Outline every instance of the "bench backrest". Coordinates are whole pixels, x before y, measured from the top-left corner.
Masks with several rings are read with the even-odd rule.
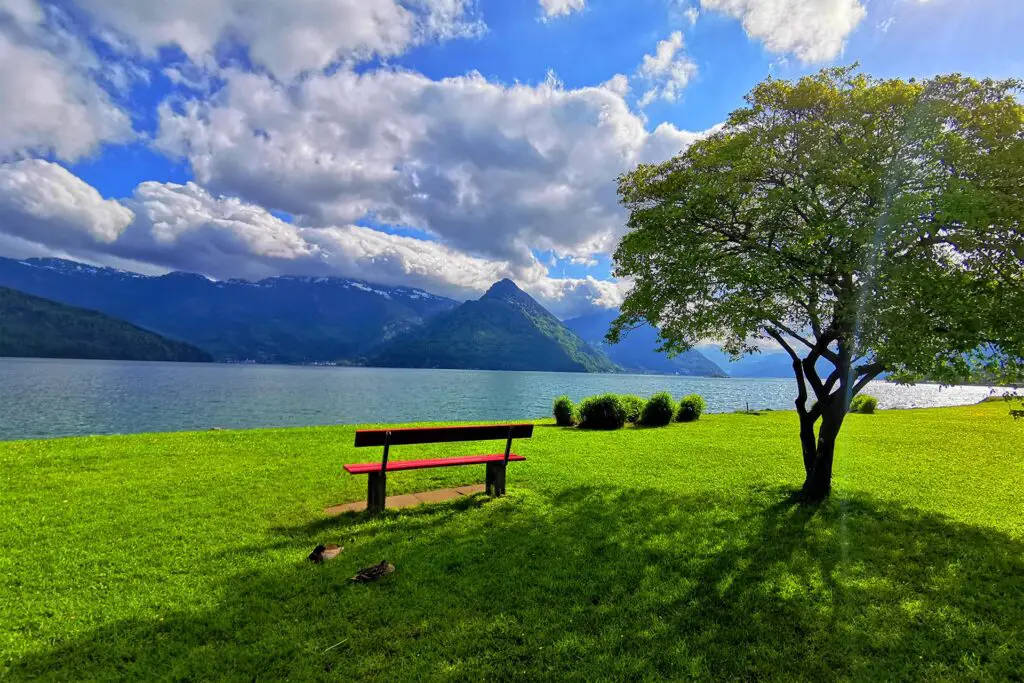
[[[506,424],[504,425],[480,425],[441,427],[359,430],[355,434],[355,447],[388,446],[487,440],[526,438],[532,437],[534,424]]]

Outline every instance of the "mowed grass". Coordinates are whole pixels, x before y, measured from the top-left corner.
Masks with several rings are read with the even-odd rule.
[[[834,498],[818,509],[794,505],[787,496],[801,480],[795,413],[708,415],[695,423],[611,432],[583,432],[544,424],[515,448],[529,460],[510,465],[507,497],[491,501],[482,496],[387,513],[373,520],[356,514],[327,518],[323,506],[364,498],[366,479],[338,473],[342,464],[376,459],[378,449],[354,449],[352,427],[211,432],[0,443],[0,679],[272,679],[407,680],[706,678],[989,680],[1021,678],[1024,661],[1024,423],[1012,421],[1001,403],[850,416],[839,441]],[[402,472],[388,477],[392,495],[482,481],[484,466]],[[356,569],[384,559],[397,565],[397,573],[373,585],[349,582]],[[480,444],[396,448],[393,458],[467,454]],[[329,541],[345,545],[341,558],[317,567],[304,560],[314,545]]]

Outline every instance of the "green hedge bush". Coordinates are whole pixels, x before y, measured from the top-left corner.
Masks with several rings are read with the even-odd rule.
[[[619,397],[613,393],[584,398],[578,405],[579,428],[588,429],[618,429],[624,426],[626,419],[626,409]]]
[[[566,394],[555,398],[553,406],[553,415],[558,426],[572,426],[575,422],[575,407],[570,398]]]
[[[676,414],[676,420],[680,422],[688,422],[698,420],[706,408],[706,403],[702,396],[698,394],[691,394],[684,397],[680,400],[678,410]]]
[[[644,406],[640,419],[640,423],[646,426],[662,426],[667,425],[671,422],[676,410],[676,405],[671,395],[666,392],[660,392],[651,396]]]
[[[853,398],[850,405],[850,412],[855,413],[872,414],[876,411],[878,403],[878,398],[866,394],[862,394]]]
[[[626,412],[626,421],[630,423],[637,423],[640,419],[644,407],[646,402],[642,397],[635,395],[619,395],[619,399],[623,406]]]

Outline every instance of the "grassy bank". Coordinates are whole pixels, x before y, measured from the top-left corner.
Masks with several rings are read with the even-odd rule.
[[[0,678],[319,678],[394,680],[569,677],[585,680],[670,677],[999,679],[1024,672],[1024,426],[1009,420],[1001,403],[977,406],[851,415],[840,439],[834,499],[816,511],[792,506],[785,496],[801,478],[794,413],[706,416],[696,423],[591,433],[545,425],[517,448],[529,461],[510,465],[507,498],[490,502],[480,497],[387,513],[374,521],[355,515],[325,519],[323,506],[363,498],[366,478],[339,475],[341,463],[373,460],[378,451],[352,449],[353,427],[189,433],[0,443]],[[483,466],[398,473],[388,478],[390,494],[482,481]],[[349,583],[355,569],[385,559],[399,571],[376,585]],[[392,458],[465,454],[474,444],[397,448]],[[342,543],[342,557],[321,567],[308,564],[304,556],[321,541]]]

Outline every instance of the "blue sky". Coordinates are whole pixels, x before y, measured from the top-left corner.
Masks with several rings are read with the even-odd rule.
[[[727,116],[764,77],[797,78],[826,66],[856,62],[874,76],[923,78],[950,71],[993,77],[1024,77],[1024,49],[1017,34],[1024,23],[1024,3],[1017,0],[499,0],[267,0],[256,4],[233,0],[177,1],[83,0],[79,3],[2,0],[0,20],[0,256],[55,255],[151,272],[193,270],[215,277],[263,277],[276,274],[332,274],[416,286],[458,297],[474,297],[500,277],[511,277],[563,316],[617,303],[628,285],[612,279],[612,255],[625,219],[615,200],[615,176],[639,163],[667,159]]]

